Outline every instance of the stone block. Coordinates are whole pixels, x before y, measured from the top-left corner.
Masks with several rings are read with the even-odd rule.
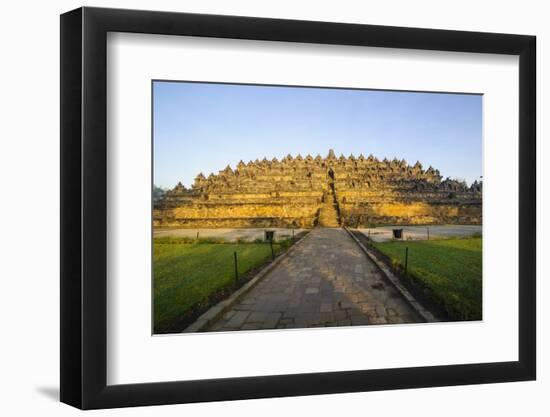
[[[320,309],[319,311],[323,313],[324,312],[331,312],[333,311],[333,307],[332,303],[323,303],[320,305]]]
[[[250,314],[250,312],[248,311],[237,311],[232,317],[224,326],[224,328],[228,328],[232,329],[235,328],[239,328],[243,325]]]

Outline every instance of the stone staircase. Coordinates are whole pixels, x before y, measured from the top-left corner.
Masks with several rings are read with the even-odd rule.
[[[321,208],[319,214],[318,225],[322,227],[340,227],[338,212],[336,206],[336,204],[331,201],[327,201]]]
[[[334,182],[330,180],[329,185],[329,189],[328,193],[324,197],[324,203],[320,210],[317,224],[322,227],[340,227],[340,218],[337,199],[336,198],[334,186]]]

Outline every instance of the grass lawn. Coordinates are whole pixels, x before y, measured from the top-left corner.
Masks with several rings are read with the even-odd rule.
[[[190,243],[184,239],[166,239],[160,238],[154,240],[153,258],[154,264],[154,323],[155,333],[162,333],[179,330],[187,324],[185,321],[193,320],[214,303],[229,295],[235,288],[234,252],[237,252],[239,276],[256,267],[260,266],[272,258],[269,243],[220,243],[208,241]],[[274,243],[274,249],[278,252],[290,246],[290,241]]]
[[[373,244],[377,249],[390,258],[393,266],[402,269],[405,261],[405,248],[408,247],[408,271],[412,284],[420,287],[426,296],[443,309],[452,320],[480,320],[482,316],[482,238],[475,237],[440,240],[420,241],[393,241]]]

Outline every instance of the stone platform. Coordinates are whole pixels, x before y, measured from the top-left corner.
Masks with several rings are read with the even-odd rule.
[[[437,225],[415,226],[405,226],[399,225],[397,226],[386,226],[370,228],[364,228],[356,229],[376,242],[382,242],[392,240],[393,236],[392,229],[396,228],[403,229],[403,240],[423,240],[449,238],[459,238],[482,234],[482,225]]]
[[[206,238],[221,239],[228,242],[234,242],[241,240],[251,242],[255,240],[264,240],[264,234],[265,230],[270,230],[275,232],[274,237],[276,241],[292,238],[294,232],[295,237],[307,230],[298,228],[293,229],[287,228],[202,228],[180,229],[175,228],[173,229],[154,229],[153,234],[154,237],[177,237],[196,238],[198,233],[199,238]]]

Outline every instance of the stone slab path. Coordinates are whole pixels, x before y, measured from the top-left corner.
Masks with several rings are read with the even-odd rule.
[[[209,238],[222,239],[229,242],[234,242],[241,239],[248,241],[253,241],[257,239],[264,240],[264,229],[258,228],[205,228],[177,229],[174,228],[170,229],[153,229],[154,237],[185,237],[195,239],[199,234],[199,238]],[[275,232],[275,240],[289,239],[293,234],[292,229],[286,228],[268,228]],[[305,230],[298,228],[294,230],[294,236]]]
[[[387,282],[375,265],[359,248],[344,229],[336,228],[317,228],[312,230],[297,247],[217,321],[213,323],[207,331],[251,330],[340,326],[400,323],[413,323],[421,321],[415,312],[391,284]]]
[[[358,230],[371,239],[377,242],[384,242],[393,239],[393,234],[392,229],[399,228],[403,229],[403,236],[404,240],[424,240],[428,239],[428,232],[431,239],[440,238],[466,237],[482,233],[482,225],[424,225],[422,226],[398,226],[388,227],[360,228]]]

